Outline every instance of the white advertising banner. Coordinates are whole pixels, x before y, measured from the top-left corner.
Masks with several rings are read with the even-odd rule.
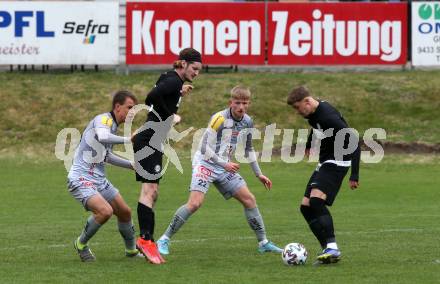
[[[440,66],[440,2],[412,2],[412,64],[415,66]]]
[[[119,2],[51,2],[0,1],[0,65],[11,64],[49,64],[53,65],[76,64],[89,64],[93,65],[118,64],[119,25]]]

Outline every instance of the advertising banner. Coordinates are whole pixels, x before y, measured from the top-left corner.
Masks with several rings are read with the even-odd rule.
[[[440,66],[440,2],[412,2],[412,64],[415,66]]]
[[[53,65],[62,64],[118,64],[119,26],[119,2],[37,2],[15,1],[0,1],[0,64],[49,64]]]
[[[264,64],[265,23],[264,8],[263,3],[174,3],[166,2],[160,3],[154,2],[148,3],[128,2],[126,10],[126,64],[171,64],[175,61],[180,50],[189,47],[194,48],[202,53],[204,64],[226,65],[233,64]]]
[[[363,64],[405,64],[407,56],[407,3],[269,3],[268,8],[268,64],[275,65],[330,65]]]

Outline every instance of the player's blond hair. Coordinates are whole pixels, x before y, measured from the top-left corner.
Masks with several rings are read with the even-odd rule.
[[[186,61],[182,60],[176,60],[173,64],[173,68],[175,69],[179,69],[183,68],[183,63]]]
[[[250,100],[251,96],[251,94],[250,89],[239,85],[232,88],[231,93],[231,99],[240,100]]]

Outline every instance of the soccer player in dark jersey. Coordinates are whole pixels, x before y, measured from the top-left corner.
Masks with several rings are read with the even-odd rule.
[[[319,164],[308,182],[303,199],[301,203],[300,210],[313,233],[320,243],[323,250],[317,257],[317,263],[327,264],[338,262],[342,256],[336,242],[332,217],[327,207],[333,204],[343,180],[351,165],[351,174],[349,180],[350,189],[356,189],[359,185],[359,172],[360,150],[357,136],[348,125],[340,113],[332,106],[328,102],[314,99],[305,87],[297,87],[288,95],[287,104],[293,107],[297,113],[305,118],[313,128],[306,145],[306,156],[310,153],[311,144],[313,134],[320,140]]]
[[[173,63],[174,70],[162,74],[159,78],[154,87],[147,96],[145,103],[150,109],[148,114],[147,121],[141,129],[132,137],[136,174],[136,180],[142,183],[141,191],[137,209],[140,233],[136,243],[138,248],[145,256],[147,260],[154,264],[160,264],[165,262],[159,253],[153,237],[155,225],[155,215],[153,210],[158,194],[159,182],[163,173],[162,168],[163,144],[172,125],[180,122],[181,118],[176,114],[182,98],[189,93],[193,89],[193,85],[182,85],[186,82],[192,82],[194,78],[198,75],[202,67],[202,63],[201,54],[193,48],[185,48],[179,54],[179,59]]]

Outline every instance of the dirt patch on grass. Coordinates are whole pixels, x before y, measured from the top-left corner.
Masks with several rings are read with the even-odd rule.
[[[440,152],[440,144],[430,144],[418,142],[413,142],[409,143],[405,142],[382,142],[384,143],[380,143],[384,149],[385,153],[395,153],[399,154],[403,153],[412,154],[439,154]]]
[[[382,146],[386,154],[440,154],[440,143],[434,144],[425,143],[421,142],[392,142],[375,140],[376,143]],[[371,147],[367,146],[363,140],[361,143],[361,150],[366,151],[371,150]],[[280,155],[281,153],[281,148],[277,148],[272,153]],[[293,145],[290,153],[294,153],[297,145]]]

